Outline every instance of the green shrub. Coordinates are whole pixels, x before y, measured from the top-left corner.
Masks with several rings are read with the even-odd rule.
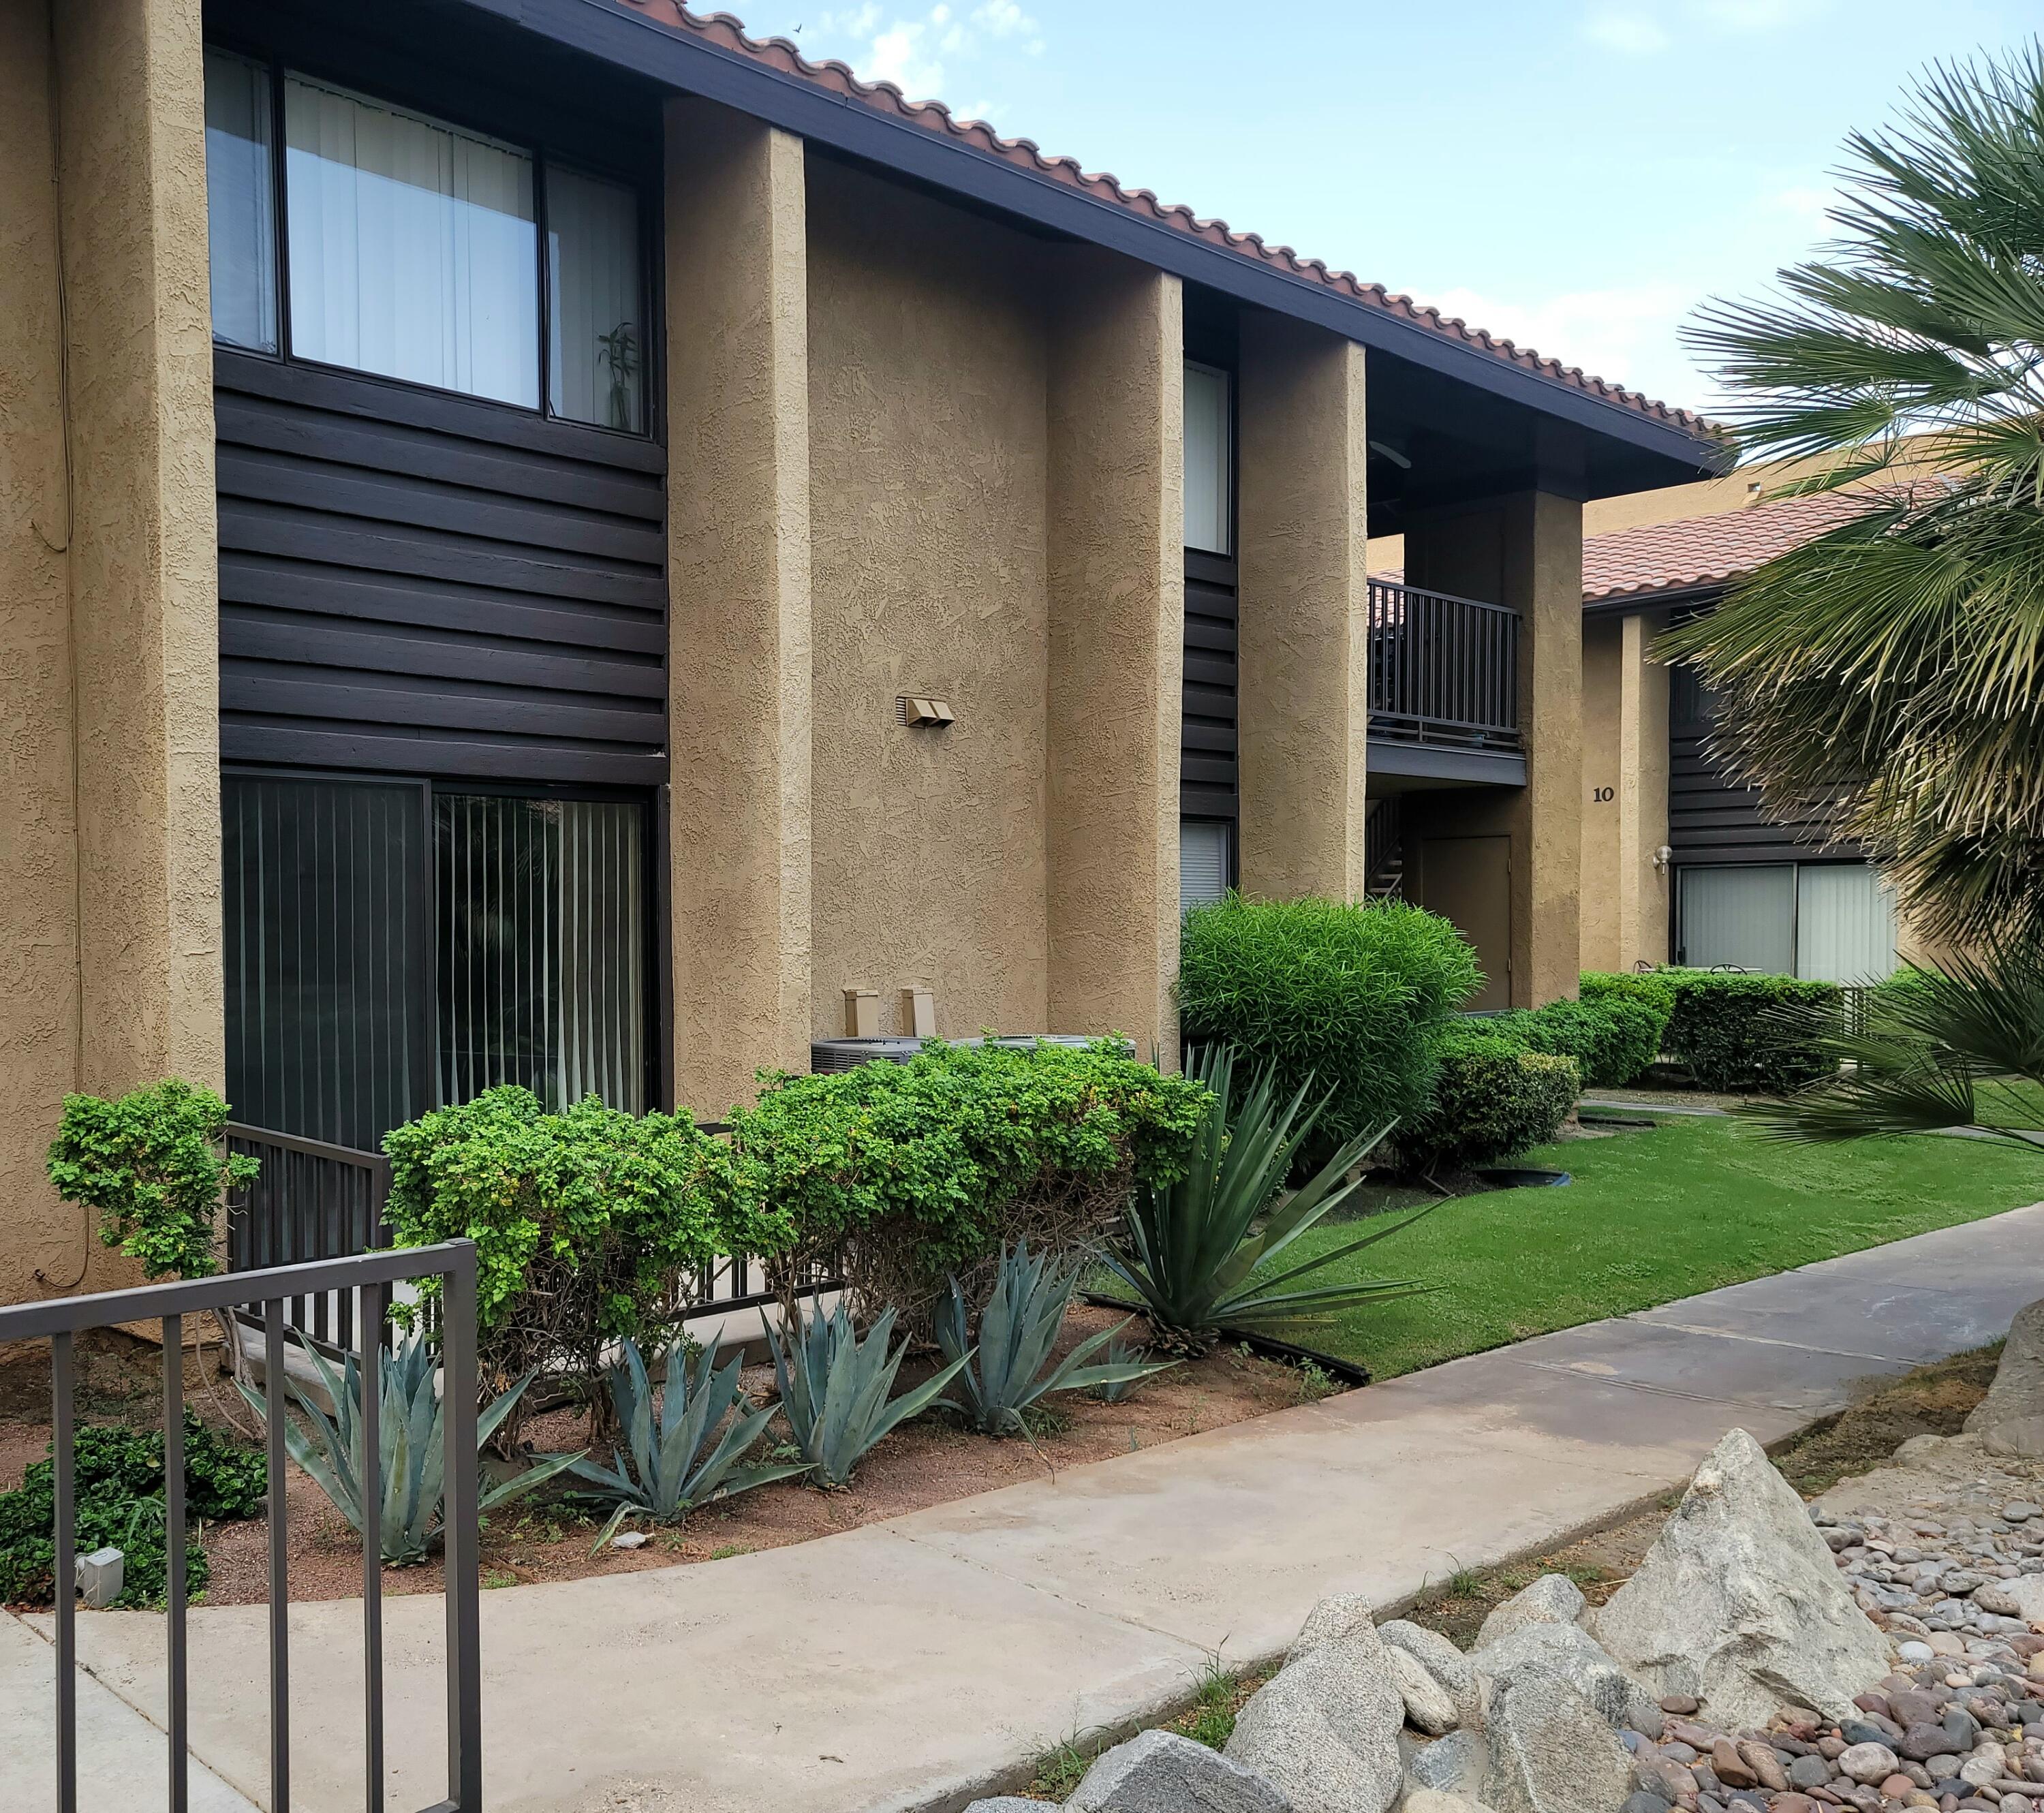
[[[1496,1164],[1553,1139],[1572,1109],[1582,1084],[1576,1060],[1530,1048],[1512,1031],[1489,1021],[1470,1020],[1452,1026],[1437,1039],[1438,1074],[1432,1099],[1423,1113],[1397,1131],[1400,1153],[1408,1166],[1425,1174]]]
[[[74,1453],[76,1552],[81,1555],[110,1544],[124,1550],[123,1607],[159,1604],[167,1590],[163,1435],[120,1426],[86,1426],[76,1431]],[[186,1409],[186,1590],[196,1595],[208,1581],[208,1561],[195,1537],[199,1521],[241,1520],[261,1514],[265,1507],[266,1464],[261,1450],[219,1436]],[[52,1462],[47,1458],[29,1465],[21,1488],[0,1494],[0,1604],[49,1604],[54,1600],[54,1488]]]
[[[1658,973],[1672,988],[1675,1002],[1666,1039],[1666,1050],[1688,1069],[1700,1088],[1784,1095],[1836,1070],[1838,1061],[1823,1049],[1815,1034],[1835,1020],[1843,998],[1837,985],[1784,976],[1670,969]]]
[[[625,1337],[662,1346],[678,1330],[701,1268],[719,1254],[759,1251],[772,1231],[747,1211],[746,1200],[729,1188],[726,1154],[685,1112],[631,1116],[590,1097],[561,1114],[548,1113],[529,1090],[509,1085],[489,1090],[467,1104],[434,1111],[391,1131],[383,1143],[393,1165],[388,1217],[401,1246],[468,1238],[478,1246],[480,1385],[487,1399],[535,1369],[563,1373],[590,1395],[600,1413],[605,1400],[594,1389],[605,1347]],[[507,1450],[516,1442],[517,1412],[499,1438]]]
[[[909,1327],[927,1333],[928,1312],[948,1275],[956,1273],[970,1291],[981,1289],[1004,1241],[1026,1238],[1035,1250],[1060,1255],[1093,1243],[1116,1221],[1128,1190],[1136,1181],[1166,1183],[1183,1173],[1207,1094],[1197,1084],[1128,1058],[1111,1042],[1085,1047],[955,1047],[933,1043],[907,1065],[874,1062],[843,1074],[768,1077],[755,1105],[732,1112],[732,1185],[753,1220],[774,1230],[755,1250],[778,1254],[783,1290],[808,1266],[839,1259],[862,1322],[895,1307]]]
[[[1573,1001],[1559,1000],[1538,1008],[1493,1016],[1487,1024],[1531,1050],[1575,1060],[1585,1084],[1612,1088],[1627,1085],[1650,1066],[1659,1054],[1669,1016],[1669,1006],[1642,995],[1614,992]]]
[[[222,1152],[229,1107],[218,1095],[174,1078],[110,1100],[85,1094],[66,1094],[58,1133],[48,1151],[47,1170],[51,1183],[64,1200],[98,1211],[102,1243],[140,1262],[148,1278],[205,1277],[217,1272],[219,1223],[225,1190],[256,1177],[260,1163],[252,1157]]]
[[[1281,1100],[1304,1088],[1311,1101],[1329,1097],[1316,1131],[1316,1148],[1330,1149],[1375,1127],[1420,1112],[1428,1099],[1433,1077],[1435,1036],[1480,983],[1474,952],[1447,920],[1400,902],[1344,904],[1321,899],[1256,903],[1235,896],[1193,910],[1184,922],[1178,993],[1182,1035],[1188,1045],[1224,1044],[1235,1047],[1247,1069],[1271,1066]]]

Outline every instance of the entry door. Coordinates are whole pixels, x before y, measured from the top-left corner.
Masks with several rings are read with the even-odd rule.
[[[1421,843],[1418,904],[1450,920],[1474,950],[1485,978],[1478,993],[1466,1005],[1481,1011],[1510,1006],[1512,928],[1509,837],[1493,835],[1424,839]]]

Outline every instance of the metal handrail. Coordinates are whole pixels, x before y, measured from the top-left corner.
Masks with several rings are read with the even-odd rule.
[[[363,1458],[364,1742],[370,1806],[384,1804],[380,1486],[381,1333],[394,1283],[436,1277],[444,1281],[441,1314],[448,1719],[448,1796],[421,1813],[481,1813],[475,1246],[467,1240],[0,1307],[0,1342],[46,1338],[52,1342],[56,1628],[56,1804],[58,1813],[78,1813],[74,1336],[90,1330],[160,1318],[163,1325],[169,1800],[171,1813],[186,1813],[189,1778],[182,1317],[260,1304],[263,1331],[270,1593],[271,1807],[290,1807],[285,1354],[285,1300],[337,1290],[362,1293],[359,1338]]]
[[[1510,607],[1380,580],[1368,583],[1370,728],[1372,736],[1402,741],[1516,751],[1520,747],[1518,692],[1520,613]]]

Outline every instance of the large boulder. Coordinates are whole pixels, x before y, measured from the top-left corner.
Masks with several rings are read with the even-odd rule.
[[[1808,1705],[1835,1719],[1854,1716],[1852,1698],[1888,1670],[1886,1641],[1857,1605],[1805,1507],[1748,1432],[1734,1429],[1712,1450],[1639,1569],[1586,1623],[1609,1654],[1645,1677],[1657,1693],[1696,1696],[1719,1726],[1760,1725],[1785,1701]]]
[[[1502,1678],[1531,1670],[1563,1680],[1592,1704],[1614,1730],[1630,1728],[1657,1739],[1663,1722],[1656,1692],[1612,1655],[1588,1631],[1574,1624],[1527,1623],[1470,1654],[1470,1664],[1480,1676]]]
[[[1389,1673],[1404,1702],[1406,1721],[1415,1730],[1435,1738],[1454,1728],[1459,1721],[1455,1703],[1445,1688],[1437,1681],[1423,1663],[1406,1650],[1385,1645],[1383,1652]]]
[[[1385,1646],[1397,1649],[1418,1661],[1449,1695],[1456,1708],[1458,1724],[1468,1727],[1481,1723],[1481,1695],[1476,1673],[1469,1659],[1447,1636],[1406,1620],[1392,1620],[1377,1628]]]
[[[1418,1750],[1406,1762],[1409,1797],[1411,1788],[1421,1788],[1474,1798],[1481,1793],[1488,1769],[1488,1755],[1483,1738],[1476,1730],[1466,1729],[1453,1733]]]
[[[1517,1631],[1534,1624],[1574,1625],[1587,1608],[1581,1591],[1566,1575],[1554,1573],[1541,1577],[1520,1592],[1493,1609],[1481,1626],[1474,1648],[1479,1650]]]
[[[1488,1753],[1486,1797],[1497,1813],[1619,1813],[1634,1785],[1631,1756],[1598,1710],[1562,1679],[1539,1671],[1527,1670],[1493,1680],[1486,1702],[1485,1734]]]
[[[1066,1813],[1293,1813],[1283,1794],[1251,1771],[1200,1743],[1173,1733],[1153,1729],[1104,1753],[1094,1762],[1066,1804]]]
[[[1479,1801],[1462,1796],[1424,1788],[1411,1791],[1402,1804],[1404,1813],[1492,1813],[1492,1810]]]
[[[1967,1416],[1966,1432],[1980,1436],[1988,1452],[2003,1457],[2044,1458],[2044,1299],[2020,1309],[2013,1320],[1997,1372],[1986,1398]]]
[[[1243,1707],[1224,1754],[1275,1788],[1298,1813],[1388,1813],[1400,1795],[1404,1770],[1398,1740],[1405,1707],[1366,1605],[1350,1596],[1324,1601],[1309,1618],[1285,1666]]]

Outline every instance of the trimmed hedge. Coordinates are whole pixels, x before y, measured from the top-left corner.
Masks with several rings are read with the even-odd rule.
[[[1424,1110],[1432,1091],[1435,1039],[1480,982],[1474,954],[1448,920],[1400,902],[1344,903],[1324,899],[1252,902],[1235,895],[1191,911],[1184,921],[1178,993],[1182,1038],[1188,1045],[1231,1044],[1248,1070],[1268,1063],[1285,1095],[1304,1087],[1310,1100],[1330,1097],[1314,1135],[1329,1147],[1394,1118],[1408,1118]]]
[[[1496,1164],[1553,1139],[1573,1108],[1581,1085],[1581,1074],[1573,1058],[1531,1049],[1509,1028],[1500,1029],[1494,1021],[1471,1020],[1449,1027],[1435,1039],[1438,1069],[1432,1099],[1422,1113],[1398,1131],[1400,1157],[1409,1168],[1427,1174]]]
[[[1489,1024],[1531,1050],[1575,1060],[1585,1084],[1604,1087],[1624,1086],[1643,1073],[1658,1056],[1672,1010],[1672,998],[1658,1001],[1639,993],[1611,992],[1573,1001],[1559,1000],[1538,1008],[1493,1016]]]
[[[1670,969],[1657,973],[1673,990],[1673,1009],[1664,1043],[1669,1054],[1688,1068],[1698,1086],[1708,1089],[1783,1095],[1835,1072],[1838,1061],[1814,1044],[1811,1030],[1837,1023],[1843,998],[1838,985],[1773,974],[1746,974]]]

